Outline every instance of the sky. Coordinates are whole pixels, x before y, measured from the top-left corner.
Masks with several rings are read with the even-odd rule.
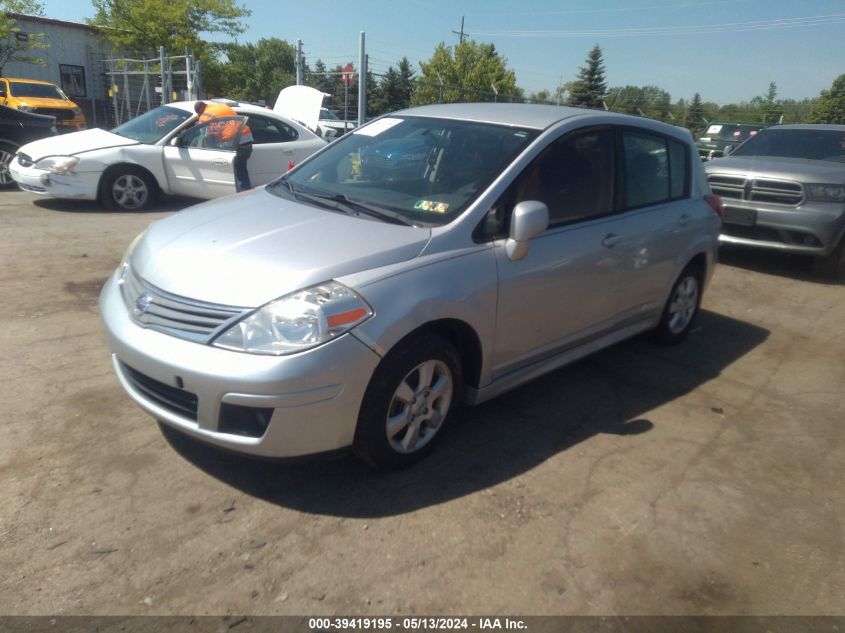
[[[358,61],[359,33],[364,31],[371,72],[382,73],[406,55],[418,71],[418,62],[428,60],[439,42],[456,45],[463,16],[465,33],[476,41],[492,43],[516,73],[517,83],[528,94],[573,80],[595,43],[602,47],[608,86],[655,85],[670,93],[673,101],[700,93],[703,100],[721,104],[741,102],[766,93],[770,82],[777,83],[778,98],[800,99],[816,96],[845,71],[845,0],[520,0],[379,0],[282,2],[278,0],[250,0],[238,3],[251,10],[246,32],[237,38],[238,43],[255,42],[262,38],[277,37],[293,43],[301,38],[307,62],[312,68],[319,57],[329,66]],[[47,17],[79,21],[94,14],[93,6],[85,0],[42,0]]]

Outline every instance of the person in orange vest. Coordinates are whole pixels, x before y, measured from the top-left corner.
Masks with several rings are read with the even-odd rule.
[[[247,162],[252,153],[253,137],[250,129],[245,123],[240,131],[240,139],[233,162],[236,191],[242,191],[252,188],[247,168]],[[239,115],[230,106],[218,102],[207,103],[203,101],[197,101],[194,107],[195,111],[199,116],[198,123],[205,123],[218,118],[234,117]],[[233,141],[239,127],[233,121],[220,124],[212,124],[208,126],[209,137],[217,143],[225,143]]]

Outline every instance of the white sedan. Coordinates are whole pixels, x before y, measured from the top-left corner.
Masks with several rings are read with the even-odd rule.
[[[21,189],[50,197],[98,200],[109,209],[142,210],[152,204],[159,192],[208,199],[234,193],[236,189],[233,168],[237,138],[227,144],[208,147],[206,127],[217,123],[195,124],[194,102],[176,102],[156,108],[109,131],[92,129],[44,139],[22,146],[8,169]],[[298,122],[273,111],[252,105],[226,101],[240,116],[234,119],[235,124],[247,123],[254,137],[253,152],[247,163],[251,184],[257,186],[268,183],[326,145],[326,141]]]

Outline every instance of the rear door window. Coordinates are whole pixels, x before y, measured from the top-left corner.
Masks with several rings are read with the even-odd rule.
[[[684,144],[660,135],[639,130],[625,129],[622,133],[625,197],[625,208],[633,208],[656,204],[688,196],[689,166],[689,154]]]

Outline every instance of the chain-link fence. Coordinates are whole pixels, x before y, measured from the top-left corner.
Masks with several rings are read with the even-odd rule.
[[[167,56],[161,50],[159,57],[150,59],[110,59],[104,60],[110,106],[104,109],[105,127],[113,127],[165,103],[173,101],[194,100],[202,93],[199,66],[190,55]]]

